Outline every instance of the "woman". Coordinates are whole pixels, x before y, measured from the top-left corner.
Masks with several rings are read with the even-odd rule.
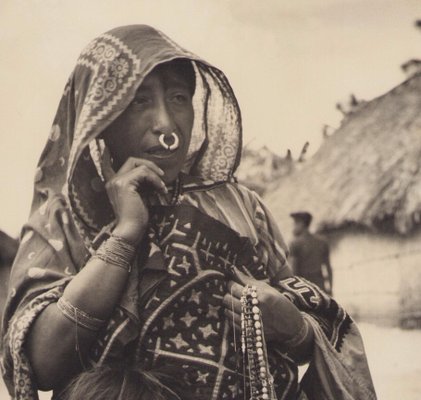
[[[249,397],[267,399],[375,399],[360,335],[351,319],[337,303],[313,285],[291,275],[287,263],[285,245],[268,211],[254,193],[236,183],[233,175],[239,163],[241,150],[241,115],[232,89],[222,72],[183,49],[154,28],[138,25],[117,28],[97,38],[83,51],[65,89],[50,135],[38,166],[31,216],[24,228],[20,249],[12,271],[9,297],[5,313],[2,371],[10,392],[15,399],[37,399],[37,389],[54,391],[57,396],[66,396],[81,387],[104,386],[119,388],[110,398],[129,398],[125,391],[138,378],[102,379],[109,370],[139,371],[138,385],[161,385],[163,398],[239,399]],[[297,382],[297,364],[311,362],[301,385]]]

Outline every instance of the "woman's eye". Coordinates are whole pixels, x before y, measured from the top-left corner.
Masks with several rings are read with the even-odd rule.
[[[140,97],[135,97],[135,98],[132,102],[132,104],[137,105],[147,105],[150,101],[150,99],[148,97],[144,96],[138,96]]]
[[[176,104],[183,105],[188,103],[190,99],[190,98],[188,95],[184,94],[176,94],[171,97],[171,101]]]

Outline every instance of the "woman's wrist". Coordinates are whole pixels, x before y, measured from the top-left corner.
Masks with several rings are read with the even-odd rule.
[[[128,272],[132,271],[131,270],[131,265],[136,252],[136,247],[131,243],[122,237],[118,236],[113,233],[107,240],[103,242],[96,252],[93,258],[99,259],[103,261],[107,264],[122,268]]]
[[[146,227],[138,226],[140,225],[124,222],[119,222],[113,230],[112,234],[121,238],[125,240],[134,246],[138,245],[142,240],[146,230]]]
[[[300,363],[307,362],[311,357],[313,349],[314,339],[314,333],[313,328],[309,321],[303,316],[303,325],[297,333],[292,338],[287,340],[283,342],[283,346],[288,354],[295,360]]]

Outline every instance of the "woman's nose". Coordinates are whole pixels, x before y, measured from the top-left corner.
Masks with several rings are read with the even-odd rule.
[[[154,110],[153,119],[153,124],[152,129],[153,133],[160,134],[164,133],[166,135],[170,135],[174,129],[174,125],[172,117],[164,101],[160,101],[156,106]]]

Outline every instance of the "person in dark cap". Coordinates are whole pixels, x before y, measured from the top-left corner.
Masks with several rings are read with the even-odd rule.
[[[317,235],[312,234],[309,229],[313,218],[309,212],[305,211],[295,212],[290,214],[294,222],[293,231],[294,238],[290,244],[290,262],[295,274],[304,278],[314,283],[329,294],[332,294],[332,271],[329,254],[329,246],[326,240]],[[326,271],[327,277],[325,277],[323,269]]]

